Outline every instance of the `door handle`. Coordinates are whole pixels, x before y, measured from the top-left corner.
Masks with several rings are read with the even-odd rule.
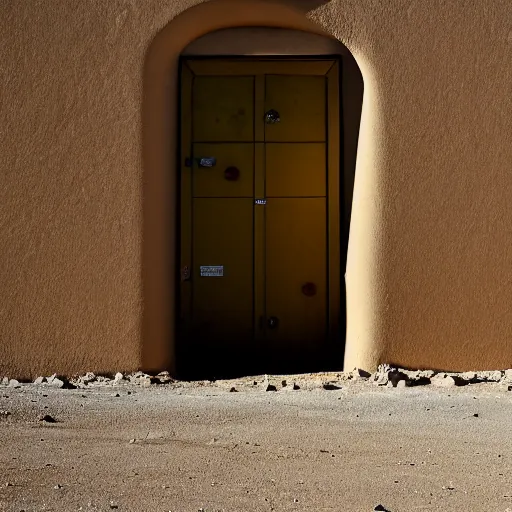
[[[181,270],[181,280],[182,282],[190,280],[191,274],[189,266],[184,266]]]

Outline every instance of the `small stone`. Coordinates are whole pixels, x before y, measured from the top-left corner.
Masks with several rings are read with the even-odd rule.
[[[378,504],[379,505],[375,506],[374,511],[387,512],[391,512],[383,506],[384,505]]]
[[[463,386],[469,383],[457,375],[437,374],[431,381],[432,384],[437,387],[448,387]]]
[[[404,380],[399,380],[396,385],[397,388],[403,388],[408,387],[412,384],[407,380],[403,379]]]
[[[474,417],[478,418],[479,416],[479,414],[478,413],[474,413],[473,416]]]
[[[111,395],[114,397],[120,397],[120,394],[118,393],[116,393]]]
[[[129,444],[133,444],[137,441],[134,439],[130,439],[129,442]]]
[[[512,381],[512,369],[508,369],[504,371],[504,377],[503,375],[504,380],[511,381]]]
[[[163,384],[174,382],[174,380],[170,375],[168,371],[163,371],[158,374],[157,373],[156,379],[158,379],[162,385]]]
[[[293,386],[293,390],[300,390],[300,386],[298,384],[294,383]]]
[[[502,379],[503,375],[501,371],[497,370],[495,371],[483,371],[477,372],[477,380],[480,380],[486,382],[498,382]]]
[[[324,383],[322,387],[323,387],[324,390],[338,390],[342,389],[341,387],[331,383]]]
[[[509,385],[507,388],[508,391],[512,391],[512,385]]]
[[[114,383],[117,383],[124,380],[124,377],[122,373],[118,372],[115,375],[114,379]]]
[[[406,381],[408,380],[408,376],[406,374],[402,372],[397,370],[393,370],[388,373],[388,379],[391,383],[393,387],[397,387],[398,382],[402,381]]]
[[[352,372],[350,373],[350,377],[353,379],[367,379],[371,377],[370,373],[362,369],[358,368],[354,368]]]
[[[83,383],[88,384],[97,380],[97,379],[96,375],[92,372],[87,372],[85,375],[80,378],[80,379]]]
[[[40,376],[38,377],[34,380],[34,384],[36,385],[40,385],[44,383],[45,379],[44,377]]]
[[[7,386],[9,385],[9,378],[7,377],[3,377],[2,381],[1,382],[2,385]]]
[[[45,414],[43,414],[39,416],[39,421],[42,421],[48,423],[56,423],[56,420],[51,415]]]
[[[285,387],[287,386],[287,382],[286,380],[282,380],[281,385],[283,386],[281,387]]]
[[[63,388],[65,384],[66,383],[62,380],[56,377],[54,377],[50,383],[49,382],[50,386],[58,388]]]
[[[277,391],[277,390],[276,386],[272,385],[273,384],[268,384],[266,388],[266,390],[267,392],[272,391]]]
[[[469,372],[465,372],[461,374],[461,377],[465,380],[471,382],[476,380],[477,376],[476,372],[472,372],[470,370]]]
[[[118,509],[118,505],[111,501],[110,504],[110,509]]]
[[[61,489],[64,487],[60,484],[58,484],[54,486],[54,489]]]
[[[5,482],[5,487],[12,487],[13,485],[12,483],[8,482],[6,484]]]
[[[151,385],[151,377],[147,375],[144,375],[144,376],[136,378],[135,381],[136,384],[142,387],[150,387]]]
[[[294,498],[294,503],[298,503],[300,501],[296,498]]]
[[[229,391],[232,392],[238,392],[236,388],[235,387],[231,387]]]
[[[0,418],[6,418],[12,414],[9,411],[5,410],[0,410]]]
[[[15,379],[10,379],[8,383],[8,386],[13,388],[17,388],[21,387],[21,385],[19,381]]]

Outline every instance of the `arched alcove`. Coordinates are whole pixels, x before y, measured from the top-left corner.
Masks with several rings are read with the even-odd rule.
[[[240,3],[227,0],[217,0],[188,10],[174,20],[158,34],[148,51],[144,77],[143,128],[144,158],[144,241],[143,248],[144,276],[144,322],[142,358],[144,368],[150,370],[175,367],[175,345],[177,278],[179,270],[177,260],[179,215],[177,210],[178,182],[178,64],[180,56],[205,55],[215,56],[226,55],[246,56],[339,55],[343,66],[341,96],[343,128],[340,147],[343,172],[342,230],[341,241],[342,265],[345,265],[346,252],[363,90],[363,82],[358,66],[348,50],[339,41],[324,33],[302,13],[284,5],[254,1]],[[343,365],[343,354],[339,353],[338,368]]]

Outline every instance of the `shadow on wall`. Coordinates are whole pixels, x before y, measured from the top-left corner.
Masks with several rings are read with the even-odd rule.
[[[363,92],[363,80],[357,64],[347,48],[307,19],[304,13],[327,3],[327,0],[284,0],[281,4],[248,0],[242,4],[237,0],[219,0],[201,4],[182,13],[156,36],[147,52],[144,73],[142,116],[143,163],[144,167],[143,192],[143,207],[144,215],[142,256],[143,262],[144,307],[142,353],[142,368],[148,371],[167,369],[175,374],[177,299],[179,290],[178,197],[179,182],[178,169],[178,62],[181,55],[200,46],[202,36],[229,27],[255,31],[272,29],[283,34],[288,50],[284,51],[276,45],[269,54],[291,55],[289,33],[294,32],[294,51],[300,55],[340,54],[342,58],[342,113],[343,123],[341,147],[344,171],[341,194],[344,203],[341,239],[342,269],[342,299],[341,325],[345,325],[345,298],[343,276],[345,266],[358,138]],[[308,47],[307,37],[316,37],[330,48],[322,50],[309,45],[309,53],[303,49]],[[258,55],[258,44],[265,40],[261,35],[255,38],[251,56]],[[344,358],[341,352],[337,357],[340,367]],[[298,42],[302,36],[307,43],[301,46]],[[343,351],[344,340],[340,340],[339,351]],[[247,47],[247,38],[243,38],[244,47]],[[269,55],[268,47],[264,53]]]

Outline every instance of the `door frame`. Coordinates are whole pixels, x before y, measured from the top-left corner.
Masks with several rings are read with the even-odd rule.
[[[192,305],[192,283],[183,280],[183,268],[192,264],[192,168],[187,160],[192,146],[192,88],[194,75],[227,76],[255,76],[255,113],[258,108],[263,112],[265,74],[294,75],[318,75],[326,77],[327,126],[327,178],[326,182],[328,211],[327,219],[328,263],[327,267],[328,311],[328,345],[342,353],[345,341],[345,332],[341,330],[340,316],[344,313],[344,295],[342,298],[341,265],[346,262],[341,253],[343,231],[342,226],[343,210],[341,202],[344,196],[343,183],[343,158],[342,95],[341,86],[342,60],[340,55],[330,55],[310,56],[259,56],[255,57],[227,56],[180,56],[178,95],[179,117],[178,186],[178,217],[175,221],[178,235],[177,254],[176,306],[177,320],[175,334],[178,348],[187,336],[183,329],[185,316],[189,316]],[[255,321],[259,314],[259,305],[264,299],[264,290],[255,289]],[[255,166],[264,164],[264,156],[255,151]],[[255,117],[255,137],[264,127],[263,118],[259,124]],[[258,196],[258,183],[255,183],[255,196]]]

